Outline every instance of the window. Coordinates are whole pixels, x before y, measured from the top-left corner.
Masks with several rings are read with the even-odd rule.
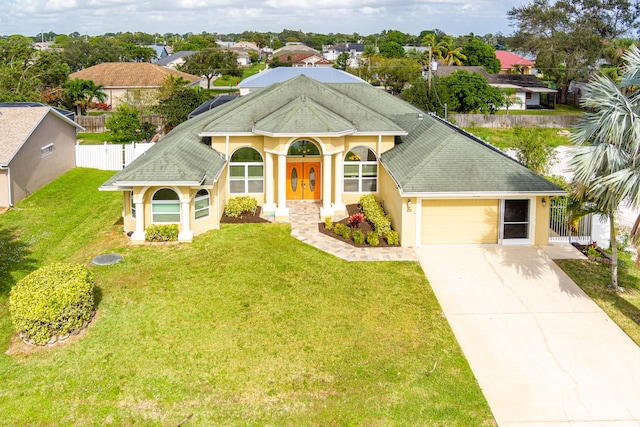
[[[151,206],[152,218],[153,223],[181,223],[180,202],[177,193],[170,189],[164,188],[156,191],[152,198]]]
[[[209,191],[204,189],[200,189],[196,194],[194,205],[195,211],[195,220],[202,218],[208,217],[209,215],[210,198]]]
[[[264,186],[264,170],[263,159],[261,155],[256,149],[245,147],[235,151],[231,157],[229,167],[230,181],[229,185],[230,193],[240,194],[247,193],[262,193]]]
[[[354,148],[346,154],[344,162],[344,192],[351,192],[360,193],[377,191],[377,158],[373,151],[366,147],[360,147]]]
[[[292,144],[289,149],[287,155],[290,156],[300,156],[304,157],[309,156],[320,156],[320,151],[318,147],[312,142],[307,140],[299,140]]]
[[[130,194],[130,208],[131,216],[132,218],[136,218],[136,207],[135,207],[133,191],[131,191]]]
[[[45,157],[53,153],[54,148],[54,144],[52,143],[41,147],[41,157]]]

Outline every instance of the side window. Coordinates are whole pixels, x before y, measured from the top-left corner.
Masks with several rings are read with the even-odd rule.
[[[360,146],[352,149],[345,155],[344,162],[344,192],[362,193],[377,192],[377,159],[375,153],[367,147]]]
[[[181,223],[181,218],[180,203],[178,195],[175,191],[167,188],[156,190],[152,198],[151,204],[152,222],[155,223]]]
[[[238,194],[261,193],[264,191],[264,165],[262,155],[256,150],[249,147],[244,147],[235,151],[231,157],[229,165],[229,189],[230,193]]]
[[[194,200],[195,219],[205,218],[210,215],[210,195],[208,190],[202,189],[196,193],[195,202]]]

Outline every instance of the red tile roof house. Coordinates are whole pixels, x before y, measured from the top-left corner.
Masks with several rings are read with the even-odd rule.
[[[81,126],[51,107],[45,106],[35,107],[0,107],[0,178],[0,209],[10,207],[30,194],[71,169],[75,166],[75,148],[77,131],[84,130]]]
[[[519,74],[533,74],[532,70],[535,66],[534,62],[526,59],[507,51],[501,50],[496,50],[495,53],[497,58],[501,64],[501,69],[499,74],[510,74],[514,73]]]
[[[154,64],[142,62],[119,62],[117,63],[102,63],[71,74],[68,78],[73,79],[79,78],[86,80],[91,80],[96,84],[104,86],[107,97],[106,103],[115,108],[129,96],[139,97],[144,96],[154,96],[167,77],[171,75],[184,78],[192,86],[200,85],[201,77],[182,72],[169,68]]]

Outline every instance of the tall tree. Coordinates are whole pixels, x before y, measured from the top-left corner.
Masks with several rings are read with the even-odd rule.
[[[372,72],[377,74],[382,84],[393,93],[401,93],[410,81],[414,81],[421,73],[420,65],[411,59],[403,58],[393,58],[377,57],[371,60]]]
[[[618,256],[616,240],[615,213],[621,203],[628,202],[637,208],[640,204],[640,122],[637,118],[640,113],[640,92],[634,91],[640,84],[640,51],[633,45],[624,57],[627,64],[620,82],[616,83],[606,76],[598,75],[587,84],[581,100],[582,105],[590,110],[573,131],[573,142],[578,146],[572,163],[574,170],[574,183],[578,198],[591,201],[610,216],[611,254],[611,286],[618,290],[617,266]],[[640,217],[636,222],[632,234],[632,239],[637,245],[640,240]]]
[[[440,41],[436,47],[436,56],[441,59],[444,65],[454,65],[461,66],[467,58],[462,52],[462,47],[456,47],[454,43],[453,38],[449,36],[444,36]]]
[[[472,66],[483,66],[488,73],[496,74],[500,71],[501,65],[495,54],[495,48],[492,46],[476,38],[468,40],[462,48],[461,52],[467,58],[464,62],[465,65]]]
[[[439,77],[435,76],[430,89],[427,81],[421,76],[411,82],[409,87],[402,91],[402,98],[406,101],[423,110],[429,112],[433,112],[441,117],[445,117],[445,105],[450,103],[446,85],[440,84]]]
[[[473,74],[463,70],[460,70],[447,77],[441,79],[441,83],[447,87],[447,91],[449,95],[451,110],[463,113],[469,113],[474,111],[485,112],[493,112],[499,108],[504,102],[504,98],[502,92],[497,88],[489,86],[487,79],[480,74],[474,73]]]
[[[219,75],[223,75],[237,77],[242,77],[242,70],[237,61],[237,54],[230,50],[223,49],[215,47],[204,49],[189,56],[179,68],[180,70],[191,74],[204,76],[207,80],[207,88],[210,89],[212,79]]]
[[[106,94],[102,85],[96,85],[93,81],[76,78],[66,82],[62,96],[63,102],[66,107],[70,109],[75,109],[78,115],[80,115],[84,113],[94,99],[104,102],[106,99]]]
[[[511,41],[511,46],[537,55],[536,67],[561,87],[561,102],[565,102],[569,83],[573,80],[588,77],[597,65],[598,59],[602,58],[604,46],[613,40],[638,28],[640,12],[638,3],[627,0],[558,0],[553,4],[548,0],[534,0],[531,4],[512,8],[508,13],[509,20],[516,28],[516,32]]]

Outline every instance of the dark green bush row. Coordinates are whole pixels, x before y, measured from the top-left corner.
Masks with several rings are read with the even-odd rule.
[[[385,214],[384,210],[381,205],[372,194],[361,196],[360,201],[360,205],[365,216],[372,224],[375,230],[378,235],[384,235],[391,230],[391,223],[389,215]]]
[[[353,232],[353,237],[354,243],[359,244],[363,244],[365,241],[365,237],[364,232],[360,229],[355,229]]]
[[[90,320],[94,307],[94,280],[92,274],[85,266],[60,263],[56,263],[42,268],[31,273],[22,279],[11,289],[9,301],[11,317],[17,332],[23,334],[27,340],[32,340],[37,344],[44,345],[54,336],[64,336],[81,328],[84,322]]]
[[[255,198],[248,196],[240,196],[229,199],[226,205],[225,204],[224,214],[229,217],[235,218],[240,217],[243,213],[250,212],[254,212],[257,208],[257,201]]]
[[[177,241],[178,239],[179,229],[177,224],[154,224],[147,227],[145,233],[145,237],[147,241],[156,242]]]
[[[351,234],[351,228],[344,224],[340,223],[336,223],[334,228],[334,232],[338,235],[342,236],[343,238],[348,240],[350,238]]]
[[[372,231],[371,231],[367,233],[367,243],[371,246],[378,246],[379,244],[379,237],[377,233]]]

